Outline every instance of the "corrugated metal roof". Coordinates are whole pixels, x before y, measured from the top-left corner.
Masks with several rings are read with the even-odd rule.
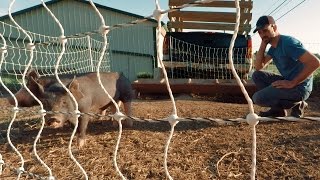
[[[118,13],[119,13],[130,16],[140,19],[144,18],[145,17],[135,14],[120,10],[116,9],[106,6],[95,3],[94,3],[97,8],[99,8],[111,11]],[[28,8],[12,13],[12,16],[20,15],[28,12],[35,9],[42,8],[44,7],[42,6],[44,5],[41,4]],[[58,3],[66,0],[53,0],[46,2],[46,5],[49,5]],[[90,4],[90,2],[85,0],[73,0],[81,3]],[[0,20],[3,20],[9,18],[9,15],[5,15],[0,17]],[[157,21],[153,19],[151,19],[147,20],[155,23],[157,23]]]

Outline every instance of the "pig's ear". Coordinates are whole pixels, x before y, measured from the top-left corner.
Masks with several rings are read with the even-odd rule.
[[[44,93],[44,87],[40,84],[32,77],[31,77],[29,81],[30,81],[29,88],[37,97],[41,97]]]
[[[70,84],[69,83],[69,87],[68,87],[71,92],[75,97],[77,100],[78,100],[84,97],[84,95],[81,91],[79,86],[79,82],[77,81],[75,77],[74,78]]]
[[[35,69],[31,68],[29,71],[28,69],[27,78],[29,80],[33,79],[32,78],[36,81],[39,79],[40,75],[39,74]]]

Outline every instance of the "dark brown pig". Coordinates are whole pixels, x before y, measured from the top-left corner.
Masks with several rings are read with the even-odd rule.
[[[53,84],[57,82],[55,76],[46,76],[40,77],[40,76],[35,69],[30,69],[32,70],[29,70],[26,76],[26,81],[27,81],[26,85],[34,95],[38,98],[39,98],[41,93],[41,89],[39,89],[39,85],[44,88],[46,88]],[[15,93],[15,96],[17,100],[19,108],[20,107],[30,107],[34,106],[39,105],[38,103],[29,93],[23,86],[19,91]],[[74,75],[66,74],[68,75],[64,75],[58,76],[62,79],[71,79],[75,76]],[[7,98],[8,102],[12,105],[16,105],[14,100],[11,96]]]
[[[23,86],[19,91],[15,93],[15,96],[17,100],[18,104],[18,106],[23,107],[29,107],[37,105],[39,105],[37,102],[29,93]],[[34,69],[30,70],[26,76],[27,83],[26,85],[35,96],[38,97],[37,95],[39,94],[38,89],[39,91],[38,87],[34,82],[39,79],[40,76],[39,75]],[[12,96],[7,98],[11,105],[15,105],[15,102]],[[43,77],[38,83],[44,86],[47,84],[48,84]],[[53,79],[52,77],[51,79]]]
[[[99,85],[97,75],[96,73],[88,73],[90,74],[83,75],[70,80],[64,79],[64,83],[73,95],[78,103],[80,112],[85,113],[96,113],[100,114],[111,105],[114,105],[107,95]],[[40,100],[44,103],[45,110],[49,111],[70,112],[70,113],[64,113],[47,114],[46,119],[55,127],[61,127],[68,120],[74,124],[77,116],[73,115],[75,108],[75,106],[70,96],[59,83],[56,82],[45,88],[40,84],[38,84],[37,92],[41,92],[39,94]],[[118,103],[123,102],[126,115],[131,115],[131,102],[133,97],[133,93],[130,81],[122,74],[116,73],[100,73],[101,81],[104,86],[110,95]],[[84,145],[85,141],[85,135],[89,119],[89,115],[82,115],[79,117],[78,136],[78,144],[80,147]],[[132,127],[133,123],[131,119],[127,119],[123,122],[125,126]]]

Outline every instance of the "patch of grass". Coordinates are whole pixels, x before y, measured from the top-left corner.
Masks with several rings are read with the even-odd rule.
[[[15,79],[17,78],[9,77],[10,76],[6,77],[2,77],[2,81],[6,84],[19,84],[19,80]]]
[[[137,78],[151,78],[149,79],[153,78],[153,75],[151,73],[147,72],[140,72],[137,74]]]
[[[11,90],[15,90],[20,89],[21,85],[21,80],[17,79],[15,76],[11,75],[2,75],[1,78],[4,84]]]
[[[314,73],[314,82],[313,80],[314,85],[314,89],[319,89],[320,87],[320,69],[318,70]]]

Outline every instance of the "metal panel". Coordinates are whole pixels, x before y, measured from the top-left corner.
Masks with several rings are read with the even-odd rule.
[[[138,72],[139,73],[144,72],[148,73],[153,74],[154,61],[153,57],[149,57],[137,56],[133,55],[129,56],[124,54],[118,53],[112,53],[111,68],[114,71],[120,72],[124,73],[125,76],[129,78],[130,81],[133,81],[137,79]]]

